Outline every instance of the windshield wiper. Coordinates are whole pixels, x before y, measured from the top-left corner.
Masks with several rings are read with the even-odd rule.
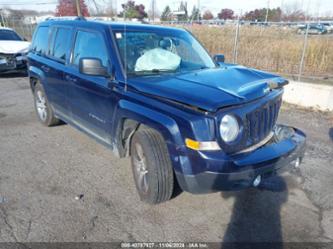
[[[153,69],[151,70],[145,70],[135,71],[128,74],[132,74],[137,75],[146,74],[153,74],[174,72],[177,70],[163,69]]]

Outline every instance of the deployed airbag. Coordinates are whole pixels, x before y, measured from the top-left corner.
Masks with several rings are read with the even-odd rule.
[[[181,57],[167,50],[159,48],[155,48],[153,49],[148,51],[138,58],[135,65],[135,71],[140,71],[161,70],[176,70],[179,66],[181,61]]]

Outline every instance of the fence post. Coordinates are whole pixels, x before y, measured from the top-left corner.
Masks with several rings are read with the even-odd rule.
[[[305,55],[307,47],[308,39],[309,23],[307,23],[306,30],[304,38],[304,41],[302,54],[299,68],[298,81],[302,80],[301,79],[301,76],[303,71]]]
[[[236,31],[234,43],[233,56],[233,63],[235,64],[237,63],[238,49],[238,44],[239,34],[239,30],[240,20],[238,16],[237,26],[236,27]]]

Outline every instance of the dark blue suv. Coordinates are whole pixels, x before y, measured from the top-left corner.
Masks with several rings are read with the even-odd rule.
[[[206,193],[215,191],[236,190],[259,186],[263,179],[274,175],[281,171],[298,167],[304,155],[305,135],[298,129],[276,124],[283,92],[283,86],[289,82],[276,75],[237,65],[224,63],[224,55],[217,55],[212,59],[203,46],[187,31],[175,28],[147,25],[94,22],[81,20],[50,20],[39,25],[34,35],[31,51],[28,55],[30,84],[34,96],[36,112],[41,123],[47,126],[55,125],[62,121],[69,124],[82,131],[109,148],[120,157],[131,157],[134,179],[139,195],[143,201],[154,204],[171,199],[176,181],[183,190],[193,193]]]

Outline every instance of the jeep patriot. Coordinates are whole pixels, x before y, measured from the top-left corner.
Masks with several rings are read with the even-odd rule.
[[[161,26],[90,21],[81,18],[76,20],[49,20],[40,24],[36,29],[28,57],[28,65],[29,77],[38,119],[44,126],[52,126],[64,122],[82,131],[110,149],[119,157],[130,157],[135,185],[141,200],[151,204],[161,203],[170,199],[176,182],[182,190],[194,193],[203,193],[242,189],[259,186],[268,178],[287,170],[298,168],[303,158],[305,147],[305,134],[297,128],[277,124],[277,118],[282,101],[283,87],[289,82],[280,76],[239,65],[225,63],[223,54],[219,54],[212,57],[194,36],[186,30]]]

